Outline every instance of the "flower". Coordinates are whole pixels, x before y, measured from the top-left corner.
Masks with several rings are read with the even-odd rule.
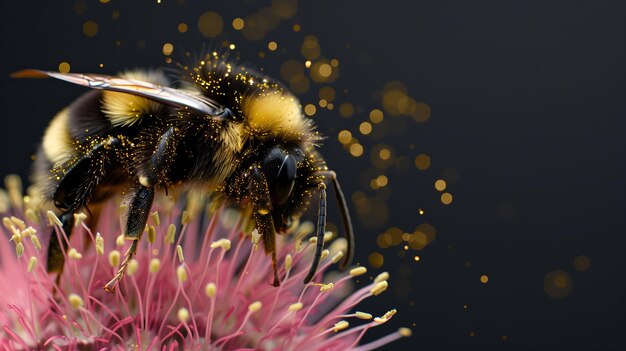
[[[57,235],[64,235],[57,217],[51,212],[38,212],[32,196],[22,197],[18,181],[7,181],[7,192],[0,190],[0,211],[5,212],[0,243],[0,350],[53,349],[161,350],[230,349],[305,350],[370,350],[411,333],[405,328],[369,344],[357,346],[366,330],[388,321],[397,311],[391,310],[378,317],[353,310],[360,301],[386,291],[388,274],[382,273],[369,285],[351,293],[351,278],[367,273],[365,267],[357,267],[343,274],[329,272],[329,267],[341,258],[346,242],[337,238],[324,253],[324,259],[314,281],[306,285],[301,282],[309,267],[314,239],[302,242],[314,227],[311,223],[303,223],[290,235],[278,241],[277,255],[280,266],[281,286],[273,287],[269,280],[272,275],[271,261],[259,246],[260,236],[235,210],[219,209],[207,218],[188,206],[186,211],[165,201],[156,202],[137,254],[130,263],[116,293],[106,292],[102,287],[113,275],[129,243],[120,235],[119,216],[114,200],[104,206],[95,234],[84,222],[87,216],[78,213],[68,250],[64,252],[66,262],[63,273],[58,277],[45,271],[46,251],[42,243],[53,225]]]

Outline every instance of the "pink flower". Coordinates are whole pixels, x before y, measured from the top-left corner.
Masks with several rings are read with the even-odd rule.
[[[221,209],[207,218],[196,210],[183,211],[165,200],[157,204],[137,253],[115,293],[106,292],[102,287],[113,275],[129,243],[120,236],[119,217],[114,201],[105,206],[98,225],[98,233],[93,233],[83,222],[85,215],[77,215],[63,274],[59,278],[45,271],[46,247],[40,244],[50,231],[47,221],[55,225],[57,233],[64,236],[54,214],[35,211],[33,201],[22,202],[20,192],[9,185],[8,194],[0,192],[0,210],[6,210],[0,241],[0,350],[56,349],[61,350],[93,349],[98,350],[195,350],[220,349],[309,350],[371,350],[411,333],[406,327],[373,343],[357,346],[367,329],[387,322],[396,312],[391,310],[376,317],[353,309],[363,300],[386,291],[388,274],[382,273],[368,286],[351,293],[352,278],[366,272],[365,267],[357,267],[346,273],[329,272],[329,267],[340,259],[345,243],[339,239],[329,246],[314,282],[304,285],[302,281],[308,270],[312,252],[310,241],[300,241],[314,229],[306,222],[277,243],[282,286],[276,288],[271,285],[271,259],[264,254],[256,230],[246,235],[248,224],[236,211]]]

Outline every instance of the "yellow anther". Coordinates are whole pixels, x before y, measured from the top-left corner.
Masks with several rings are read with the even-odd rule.
[[[355,314],[356,317],[360,319],[369,320],[373,318],[373,316],[371,314],[363,312],[357,311]]]
[[[79,295],[72,293],[68,295],[68,300],[72,307],[77,310],[83,307],[84,303],[83,299]]]
[[[148,228],[147,235],[147,239],[149,243],[154,243],[156,240],[156,231],[154,226],[149,226]]]
[[[190,212],[185,210],[184,210],[182,214],[181,223],[182,225],[186,225],[187,224],[191,221],[192,217]]]
[[[226,251],[230,249],[231,248],[231,244],[230,240],[223,238],[211,243],[210,247],[214,249],[220,247]]]
[[[253,244],[256,245],[257,245],[260,240],[261,235],[258,231],[257,229],[254,229],[251,234],[251,239]]]
[[[385,313],[386,314],[381,317],[377,317],[373,320],[377,323],[382,324],[386,322],[394,315],[395,315],[396,311],[397,310],[393,309]]]
[[[399,334],[404,337],[411,337],[412,335],[412,330],[408,328],[404,327],[400,328],[399,327],[398,332]]]
[[[97,254],[102,255],[104,252],[104,241],[100,233],[97,233],[96,236],[95,241],[95,245]]]
[[[287,254],[285,258],[285,270],[288,271],[291,269],[292,265],[292,259],[293,261],[291,254]]]
[[[25,237],[29,237],[34,235],[38,232],[34,229],[35,228],[29,227],[25,229],[24,229],[21,234]]]
[[[159,226],[160,224],[160,219],[158,211],[156,211],[151,214],[151,216],[153,221],[156,226]]]
[[[116,246],[121,247],[124,245],[125,241],[125,236],[122,234],[120,234],[116,239]]]
[[[388,282],[386,281],[382,281],[377,283],[376,284],[370,291],[371,294],[375,296],[376,296],[387,290],[388,286]]]
[[[74,225],[75,227],[79,227],[83,221],[87,218],[87,215],[82,212],[79,213],[75,214],[74,215]]]
[[[134,275],[137,272],[139,265],[138,261],[135,259],[131,259],[128,263],[126,271],[126,273],[130,276]]]
[[[69,258],[76,260],[78,260],[82,258],[82,254],[78,252],[75,248],[70,248],[67,254]]]
[[[334,233],[331,231],[326,231],[323,238],[324,238],[324,242],[329,242],[334,237]]]
[[[349,327],[349,323],[347,321],[343,320],[338,322],[334,325],[334,331],[337,332],[338,332],[345,329]]]
[[[31,256],[29,260],[29,261],[28,265],[27,270],[29,273],[32,272],[37,262],[37,258],[33,256]]]
[[[21,243],[22,239],[22,238],[21,234],[17,233],[14,234],[13,233],[9,241],[12,241],[16,243]]]
[[[120,261],[121,257],[120,251],[114,250],[109,253],[108,258],[109,262],[112,267],[117,267]]]
[[[167,244],[173,244],[174,242],[175,235],[176,231],[176,227],[174,224],[170,224],[168,227],[167,233],[165,237],[164,242]]]
[[[176,249],[178,258],[180,263],[184,262],[184,258],[183,249],[181,245],[177,245],[177,247]]]
[[[188,321],[190,317],[189,311],[185,308],[180,308],[177,313],[177,316],[180,321],[184,323]]]
[[[211,298],[215,297],[217,292],[217,288],[215,283],[207,283],[205,287],[205,293],[207,297]]]
[[[329,283],[327,284],[321,284],[320,287],[320,292],[325,292],[329,291],[333,289],[334,285],[333,283]]]
[[[10,218],[11,222],[17,226],[20,230],[24,230],[26,227],[25,222],[22,220],[14,216],[11,216]]]
[[[320,258],[320,260],[324,260],[327,256],[328,258],[329,252],[330,254],[329,250],[326,249],[322,251]]]
[[[317,242],[317,237],[312,237],[310,238],[309,239],[309,243],[314,244],[318,243]]]
[[[49,222],[50,225],[53,226],[55,225],[61,228],[63,227],[62,223],[58,217],[51,211],[47,211],[47,215]]]
[[[149,271],[152,273],[157,273],[160,269],[161,263],[159,259],[157,258],[152,258],[149,264]]]
[[[8,217],[4,217],[3,220],[3,224],[7,229],[11,230],[11,227],[13,224],[10,218]]]
[[[16,246],[16,253],[18,257],[21,257],[23,255],[24,247],[22,243],[20,242],[18,242]]]
[[[367,272],[367,268],[363,266],[359,267],[357,267],[350,270],[349,273],[352,277],[356,277],[364,274]]]
[[[179,282],[185,282],[188,278],[187,272],[185,266],[183,265],[181,265],[177,267],[176,272],[177,277]]]
[[[254,313],[260,310],[262,306],[262,303],[259,301],[255,301],[248,306],[248,310],[253,313]]]
[[[299,302],[292,304],[288,307],[288,311],[292,312],[296,312],[302,309],[303,308],[303,304],[302,302]]]
[[[389,273],[387,272],[382,272],[374,279],[374,283],[377,283],[388,280],[390,277]]]
[[[339,262],[344,255],[343,251],[338,251],[331,259],[333,263],[335,263]]]

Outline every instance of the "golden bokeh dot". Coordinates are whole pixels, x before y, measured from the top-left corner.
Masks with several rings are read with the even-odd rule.
[[[359,126],[359,130],[363,135],[367,135],[371,133],[372,129],[372,125],[368,122],[362,122]]]
[[[105,4],[111,1],[109,0],[99,0],[101,4],[102,3]]]
[[[86,4],[84,1],[76,1],[73,6],[73,10],[77,15],[81,15],[85,13],[87,9],[87,5]]]
[[[280,69],[280,74],[282,78],[286,81],[290,81],[292,77],[297,76],[295,75],[300,75],[304,76],[305,71],[304,67],[301,62],[291,59],[282,63]]]
[[[351,145],[349,150],[351,155],[355,157],[359,157],[363,154],[364,150],[363,146],[361,144],[355,143]]]
[[[232,22],[232,27],[236,30],[240,30],[244,28],[245,24],[244,20],[241,18],[234,18]]]
[[[379,268],[383,265],[384,261],[384,259],[383,255],[377,252],[374,252],[370,254],[368,259],[369,263],[372,268]]]
[[[431,162],[431,157],[426,154],[419,154],[415,159],[415,166],[420,170],[426,170],[430,168]]]
[[[320,99],[319,102],[319,106],[323,108],[325,108],[328,104],[327,100],[325,99]]]
[[[379,152],[379,156],[381,160],[389,160],[389,159],[391,156],[391,152],[388,148],[384,147],[382,148],[381,148]]]
[[[186,23],[182,22],[180,22],[177,28],[180,33],[186,33],[188,29],[188,27]]]
[[[214,12],[208,12],[203,13],[199,16],[198,23],[198,28],[202,35],[206,37],[213,38],[218,36],[222,32],[223,28],[223,22],[222,17],[218,14]]]
[[[310,60],[306,60],[305,62],[305,66],[307,69],[311,67],[312,63]]]
[[[332,69],[331,65],[327,64],[328,63],[324,63],[320,65],[318,69],[319,75],[324,78],[326,78],[330,77],[332,73]]]
[[[168,56],[172,54],[174,48],[172,44],[170,43],[165,43],[162,48],[162,51],[164,55]]]
[[[339,112],[342,117],[351,117],[354,113],[354,106],[350,103],[341,103],[339,107]]]
[[[70,70],[70,65],[68,62],[62,61],[58,66],[58,71],[61,73],[68,73]]]
[[[559,299],[568,296],[572,289],[572,282],[569,274],[563,271],[559,270],[555,270],[547,274],[544,279],[544,289],[547,295],[552,298]]]
[[[436,190],[441,191],[445,190],[447,185],[445,181],[441,179],[437,179],[439,180],[436,180],[434,185]]]
[[[346,144],[348,144],[352,139],[352,134],[350,131],[346,130],[343,130],[339,132],[338,137],[339,142],[345,145]]]
[[[575,269],[582,272],[587,271],[590,267],[590,258],[584,255],[580,255],[574,258],[574,265]]]
[[[382,122],[383,118],[383,112],[379,109],[373,109],[369,114],[370,121],[376,124]]]
[[[333,103],[329,103],[328,102],[327,107],[329,110],[333,110],[334,109],[334,105]]]
[[[331,87],[327,86],[326,87],[322,87],[319,92],[319,97],[322,99],[324,99],[330,102],[334,100],[336,96],[335,89]]]
[[[304,111],[307,116],[313,116],[316,112],[316,106],[312,104],[308,104],[304,107]]]
[[[387,185],[388,183],[388,177],[384,175],[381,175],[376,178],[376,180],[377,184],[381,187],[383,187]]]
[[[489,277],[488,276],[483,274],[483,275],[480,276],[480,282],[484,284],[485,284],[489,281]]]
[[[414,261],[416,262],[420,261],[420,257],[416,255],[415,257],[414,255]]]
[[[82,29],[85,36],[90,37],[97,35],[98,31],[98,24],[94,21],[89,20],[91,21],[86,21],[83,25]]]
[[[330,65],[334,68],[339,66],[339,60],[337,59],[333,59],[330,61]]]
[[[302,74],[298,74],[296,75],[295,75],[289,79],[290,87],[293,92],[298,94],[302,94],[308,91],[310,87],[310,82],[308,78],[304,75]]]
[[[412,111],[412,116],[415,121],[420,122],[424,122],[430,119],[431,115],[431,107],[427,104],[423,102],[417,102],[414,106],[415,111]]]
[[[313,60],[319,57],[321,50],[317,37],[312,35],[308,35],[304,40],[300,51],[302,56],[309,60]]]
[[[112,16],[111,16],[113,20],[115,20],[119,19],[120,15],[120,12],[118,11],[113,11]]]
[[[297,11],[297,0],[272,0],[271,5],[271,9],[275,15],[277,17],[281,19],[287,19],[295,15]]]
[[[229,47],[230,50],[234,50],[236,47],[236,45],[234,44],[230,44]]]
[[[444,205],[448,205],[453,202],[453,198],[452,194],[446,192],[441,195],[441,201]]]
[[[300,32],[301,28],[302,27],[298,24],[294,24],[292,28],[294,32]]]
[[[274,41],[270,41],[268,44],[268,48],[270,51],[274,51],[277,50],[278,46],[278,44]]]

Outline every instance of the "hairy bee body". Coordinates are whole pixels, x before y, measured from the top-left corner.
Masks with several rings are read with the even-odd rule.
[[[321,190],[317,237],[323,237],[326,213],[325,181],[331,174],[343,207],[343,218],[351,238],[352,232],[344,198],[334,178],[316,149],[320,137],[311,121],[303,116],[298,100],[278,83],[227,62],[214,53],[194,67],[184,69],[181,88],[173,88],[166,77],[158,71],[132,71],[113,77],[32,71],[17,72],[18,77],[50,76],[95,89],[87,92],[54,117],[46,131],[35,161],[33,179],[42,188],[45,199],[51,201],[57,209],[66,233],[70,235],[72,214],[84,207],[95,206],[115,194],[126,193],[129,208],[124,230],[125,238],[135,240],[116,276],[106,287],[113,289],[121,277],[126,263],[133,255],[146,223],[155,191],[173,189],[182,186],[210,195],[218,203],[238,206],[251,214],[275,265],[275,233],[285,231],[293,219],[297,219],[307,207],[314,193]],[[61,245],[52,235],[47,264],[50,270],[60,270],[63,265]],[[306,280],[311,280],[316,266],[316,262]],[[323,243],[318,243],[316,258]],[[274,284],[279,284],[275,270]]]

